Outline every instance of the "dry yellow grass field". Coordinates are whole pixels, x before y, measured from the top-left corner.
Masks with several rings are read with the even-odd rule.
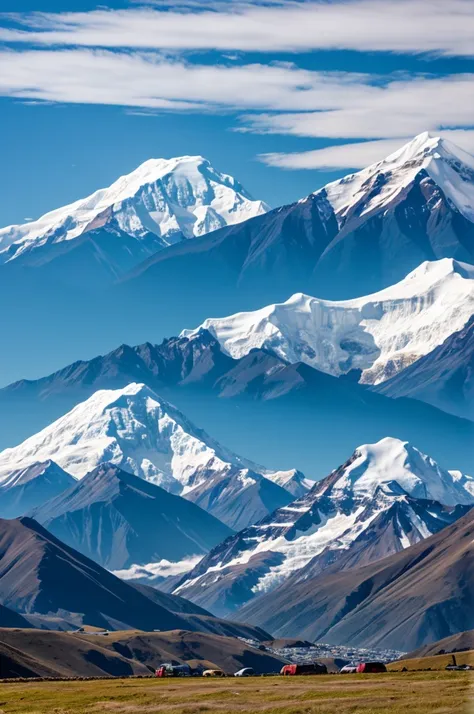
[[[244,679],[207,680],[199,679],[122,679],[74,682],[28,682],[0,684],[0,713],[5,714],[232,714],[341,714],[417,714],[461,714],[469,712],[469,699],[474,683],[472,675],[467,672],[440,672],[397,672],[375,675],[331,675],[299,678],[267,677]]]

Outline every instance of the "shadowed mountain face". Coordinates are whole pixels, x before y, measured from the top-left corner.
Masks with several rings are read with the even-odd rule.
[[[105,570],[69,547],[62,543],[32,519],[22,518],[18,520],[0,521],[0,598],[6,606],[25,614],[61,615],[65,612],[81,615],[85,623],[101,627],[132,626],[147,629],[153,621],[161,629],[184,626],[179,616],[151,602],[140,593]]]
[[[301,364],[290,365],[265,351],[256,350],[236,361],[223,353],[208,331],[202,331],[190,338],[179,337],[166,340],[160,345],[145,344],[134,348],[125,346],[89,362],[78,362],[41,380],[18,382],[0,391],[0,423],[4,434],[10,434],[10,444],[38,430],[99,389],[123,387],[132,380],[141,380],[177,406],[192,420],[234,451],[268,467],[289,469],[297,467],[309,478],[320,478],[345,459],[358,443],[375,442],[388,434],[414,443],[449,468],[458,468],[469,473],[472,461],[471,441],[474,437],[473,423],[452,416],[416,400],[392,399],[372,392],[349,377],[336,378]]]
[[[373,388],[379,393],[395,398],[408,397],[422,400],[454,415],[474,420],[474,315],[462,329],[450,336],[438,347],[386,382]]]
[[[27,628],[31,626],[27,619],[18,613],[0,604],[0,628]]]
[[[62,541],[110,570],[116,570],[136,564],[144,564],[163,560],[178,561],[184,558],[205,553],[231,533],[229,528],[194,504],[159,487],[109,464],[103,464],[57,497],[30,514],[49,531]]]
[[[30,626],[51,629],[70,629],[84,624],[113,629],[167,630],[175,628],[262,640],[268,639],[269,634],[257,628],[238,623],[222,621],[180,598],[160,594],[147,587],[136,587],[121,580],[105,569],[63,543],[29,517],[15,520],[0,520],[0,599],[4,607],[21,614]]]
[[[474,513],[472,509],[466,516],[431,537],[396,554],[367,566],[298,582],[289,581],[269,595],[265,595],[255,600],[238,613],[240,617],[268,628],[279,636],[296,636],[337,644],[390,647],[404,650],[416,648],[433,641],[470,628],[474,625],[474,613],[471,605],[474,597]]]
[[[76,483],[75,479],[67,473],[52,461],[48,461],[41,463],[34,463],[24,468],[13,470],[0,485],[0,518],[16,518],[25,514],[32,509],[40,506],[49,501],[68,488]]]

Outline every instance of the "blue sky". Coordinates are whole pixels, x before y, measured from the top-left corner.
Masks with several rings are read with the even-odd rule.
[[[341,0],[334,2],[271,0],[166,3],[112,2],[99,5],[85,0],[3,0],[0,21],[0,153],[2,157],[0,226],[20,222],[94,191],[151,157],[202,153],[219,169],[234,175],[255,195],[274,206],[297,199],[347,171],[379,159],[421,130],[442,131],[469,150],[474,150],[474,4],[469,0]]]

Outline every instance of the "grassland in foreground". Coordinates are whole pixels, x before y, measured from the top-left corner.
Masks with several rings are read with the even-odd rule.
[[[29,682],[0,684],[0,713],[5,714],[162,714],[219,714],[367,714],[432,714],[471,713],[469,698],[474,689],[474,677],[470,672],[397,672],[377,675],[333,675],[293,678],[273,677],[215,680],[193,679],[124,679],[64,682]]]

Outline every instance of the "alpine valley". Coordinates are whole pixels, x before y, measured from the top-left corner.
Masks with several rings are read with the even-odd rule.
[[[474,566],[474,157],[447,141],[424,132],[380,162],[331,183],[295,203],[273,209],[253,198],[236,179],[215,169],[203,156],[151,159],[107,187],[31,222],[0,229],[0,298],[8,305],[2,325],[4,378],[0,398],[0,619],[7,627],[64,630],[87,626],[148,631],[134,636],[149,650],[154,630],[196,633],[187,645],[170,633],[174,653],[218,650],[241,662],[243,641],[263,642],[275,637],[317,640],[336,646],[413,650],[473,628]],[[105,670],[142,674],[149,653],[132,662],[121,640],[115,650],[93,656]],[[285,660],[256,649],[248,655],[266,671]],[[24,659],[20,671],[34,671],[30,660]],[[56,672],[51,663],[36,671]]]

